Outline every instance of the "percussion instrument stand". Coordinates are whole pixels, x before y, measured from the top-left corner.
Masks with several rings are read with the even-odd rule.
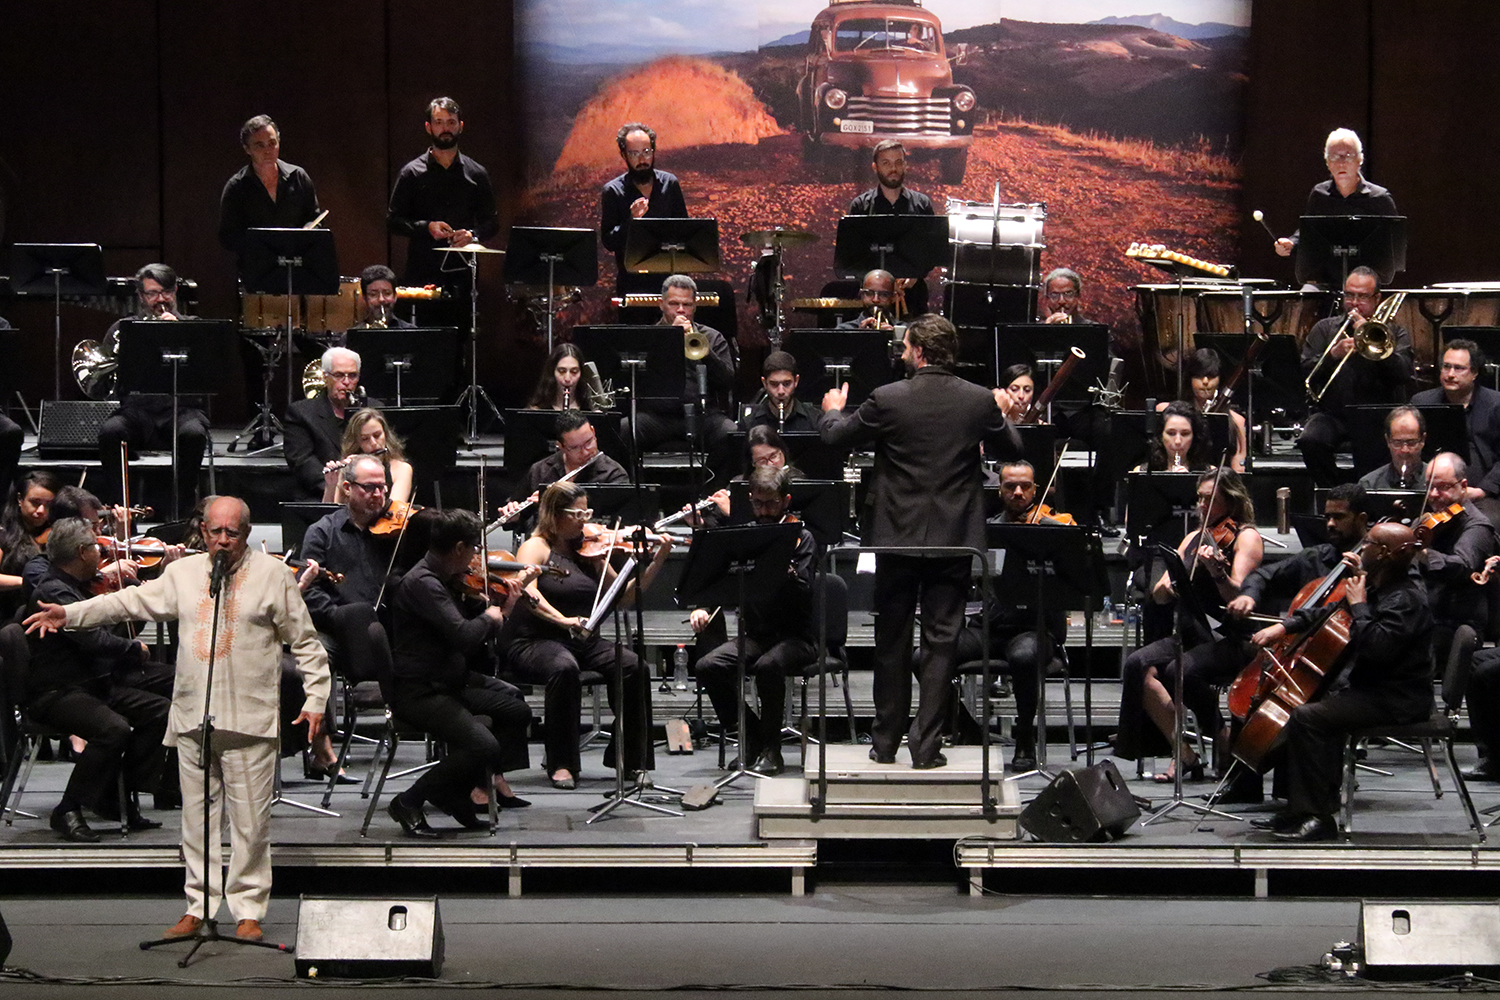
[[[252,343],[262,358],[262,400],[256,402],[257,412],[229,444],[227,451],[232,454],[241,441],[250,438],[245,457],[256,456],[270,451],[277,447],[276,438],[285,434],[282,422],[274,414],[270,398],[275,369],[280,360],[281,341],[279,332],[277,338],[268,344],[257,340]]]
[[[457,399],[457,405],[468,405],[470,410],[466,443],[472,447],[478,442],[479,410],[481,401],[488,407],[496,420],[502,419],[499,410],[487,392],[478,382],[477,359],[477,336],[478,290],[477,286],[478,254],[474,252],[464,254],[470,278],[471,319],[470,328],[470,383]],[[549,346],[551,320],[549,315]],[[549,309],[551,292],[549,284]],[[552,266],[549,261],[549,273]]]

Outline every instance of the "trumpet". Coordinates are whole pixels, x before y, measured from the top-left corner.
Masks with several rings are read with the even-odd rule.
[[[690,361],[700,361],[710,353],[710,345],[708,337],[697,329],[695,325],[684,330],[684,354],[686,359]]]
[[[1373,316],[1352,333],[1347,332],[1356,314],[1348,314],[1305,381],[1305,388],[1312,402],[1319,403],[1350,357],[1356,353],[1370,361],[1379,361],[1390,357],[1395,349],[1395,335],[1391,327],[1392,319],[1404,301],[1406,292],[1396,292],[1381,301]],[[1346,336],[1354,341],[1354,349],[1339,359],[1332,372],[1315,388],[1319,372],[1329,358],[1335,345]]]

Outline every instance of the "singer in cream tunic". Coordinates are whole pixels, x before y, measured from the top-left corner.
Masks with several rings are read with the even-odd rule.
[[[331,683],[326,653],[317,637],[291,568],[261,552],[246,550],[232,565],[223,590],[212,686],[213,749],[211,830],[220,830],[223,789],[228,794],[231,841],[227,903],[236,920],[264,920],[272,876],[269,835],[274,770],[278,762],[278,696],[282,645],[290,646],[306,689],[305,715],[321,715],[330,695]],[[128,620],[179,621],[180,630],[173,698],[165,742],[178,747],[183,798],[182,829],[188,914],[203,914],[202,776],[200,738],[214,605],[210,592],[210,556],[201,553],[169,564],[159,578],[142,585],[67,606],[67,628],[90,627]],[[225,895],[222,865],[215,860],[207,913],[212,917]]]

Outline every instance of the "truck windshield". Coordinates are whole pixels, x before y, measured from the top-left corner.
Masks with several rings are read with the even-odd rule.
[[[835,32],[835,52],[890,50],[933,53],[938,51],[938,33],[934,25],[920,21],[891,18],[847,19],[837,25]]]

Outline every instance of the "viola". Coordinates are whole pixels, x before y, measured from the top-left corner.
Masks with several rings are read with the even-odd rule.
[[[1451,521],[1457,516],[1463,512],[1463,505],[1459,503],[1453,503],[1443,510],[1433,511],[1426,514],[1414,525],[1412,530],[1419,544],[1424,545],[1429,545],[1436,528]]]
[[[368,530],[375,535],[397,534],[403,532],[407,523],[414,514],[424,508],[405,501],[391,500],[386,508],[371,524]]]
[[[1038,503],[1026,512],[1020,523],[1035,525],[1040,524],[1051,525],[1077,525],[1076,519],[1072,515],[1057,511],[1044,503]]]
[[[472,597],[481,598],[486,597],[494,603],[503,604],[508,601],[513,590],[521,588],[520,598],[535,606],[536,599],[526,591],[520,581],[520,574],[533,565],[519,562],[512,553],[502,550],[491,550],[485,553],[485,564],[480,564],[480,555],[476,553],[462,582],[465,593]],[[564,577],[569,576],[569,571],[563,567],[545,565],[538,567],[541,575]],[[488,579],[489,588],[486,593],[486,564],[489,570]]]

